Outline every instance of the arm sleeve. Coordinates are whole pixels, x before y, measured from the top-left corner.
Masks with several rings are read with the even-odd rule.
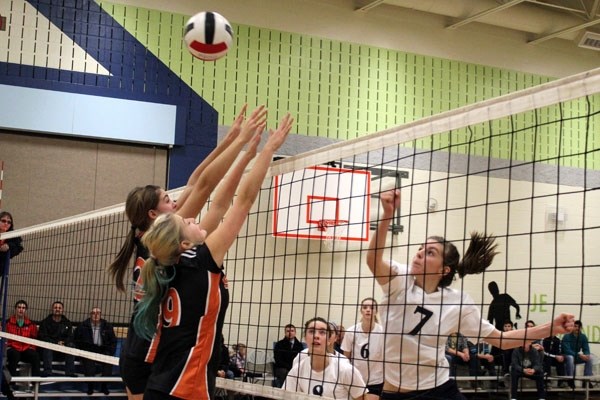
[[[389,282],[381,286],[383,292],[385,297],[389,297],[392,293],[404,290],[406,289],[406,282],[408,274],[408,265],[400,264],[394,260],[390,260],[390,274],[394,276],[389,280]]]
[[[275,365],[282,365],[283,363],[282,350],[280,347],[280,342],[277,342],[274,347],[274,349],[273,353]]]
[[[8,240],[7,239],[7,243],[9,247],[10,254],[10,258],[12,258],[16,256],[21,253],[23,249],[21,237],[16,237]]]
[[[351,398],[355,399],[360,397],[365,394],[365,384],[363,379],[359,371],[353,366],[349,364],[348,367],[340,371],[342,383],[348,386],[348,391]]]
[[[582,348],[583,354],[588,355],[592,354],[591,353],[590,351],[589,342],[587,336],[581,334],[582,342]]]
[[[341,347],[344,352],[353,352],[354,334],[354,332],[350,331],[346,331],[344,338],[342,342]]]
[[[299,391],[298,382],[297,378],[299,369],[299,363],[295,363],[291,370],[290,370],[282,387],[284,390],[293,391]]]
[[[496,328],[490,322],[482,319],[480,311],[478,307],[474,305],[472,299],[464,292],[462,298],[463,310],[458,329],[459,332],[473,340],[477,340],[479,338],[487,338]]]
[[[570,341],[569,336],[565,335],[562,342],[561,341],[562,349],[562,353],[566,355],[568,355],[575,356],[575,352],[571,345]]]
[[[46,335],[46,327],[45,320],[44,320],[40,323],[38,333],[38,339],[44,341],[51,342],[50,338],[47,338]]]

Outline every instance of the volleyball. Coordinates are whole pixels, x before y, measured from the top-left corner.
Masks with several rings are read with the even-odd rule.
[[[233,31],[229,22],[221,15],[215,12],[200,12],[189,19],[185,25],[184,40],[191,54],[195,57],[205,61],[214,61],[224,56],[232,45],[233,35]]]

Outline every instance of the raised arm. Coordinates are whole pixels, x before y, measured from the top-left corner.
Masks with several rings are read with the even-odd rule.
[[[263,149],[258,156],[250,172],[243,178],[239,188],[238,195],[234,201],[233,205],[226,215],[223,223],[210,235],[206,238],[206,243],[215,262],[219,265],[223,262],[224,257],[226,253],[238,234],[247,217],[248,213],[258,194],[275,152],[282,145],[291,129],[293,120],[288,113],[281,121],[276,131],[271,131],[268,139]]]
[[[263,105],[254,110],[250,117],[246,120],[241,129],[239,136],[218,156],[212,161],[200,175],[192,187],[186,187],[183,195],[186,195],[185,191],[189,191],[188,197],[182,205],[178,205],[176,213],[185,218],[198,216],[197,215],[205,204],[214,189],[234,162],[240,152],[256,133],[264,129],[266,110]]]
[[[217,146],[196,168],[190,176],[183,193],[179,197],[177,201],[178,208],[179,207],[183,206],[189,197],[192,188],[196,183],[201,175],[209,164],[224,151],[227,147],[233,143],[235,139],[239,136],[246,112],[247,108],[247,104],[245,104],[231,126],[229,131],[222,141]]]
[[[553,335],[567,333],[572,331],[574,324],[574,317],[572,314],[562,313],[555,317],[553,321],[543,324],[525,329],[514,330],[503,332],[495,330],[485,338],[485,341],[494,346],[503,349],[508,349],[522,346],[524,342],[538,339],[542,339]]]
[[[259,133],[250,141],[248,149],[226,177],[219,187],[214,197],[211,202],[209,210],[206,214],[200,221],[200,226],[207,231],[209,236],[218,226],[221,220],[229,208],[233,197],[246,168],[249,163],[256,155],[257,146],[259,145],[261,135]]]
[[[394,215],[394,211],[399,208],[400,202],[400,189],[394,189],[381,193],[380,198],[383,209],[383,214],[380,218],[375,235],[372,237],[367,254],[367,265],[380,285],[387,284],[391,278],[391,265],[383,259],[384,251],[386,243],[386,239],[389,227]]]

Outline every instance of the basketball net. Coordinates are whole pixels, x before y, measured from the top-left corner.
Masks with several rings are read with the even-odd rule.
[[[322,241],[326,248],[333,251],[337,250],[341,250],[341,248],[337,249],[335,248],[337,242],[338,248],[343,241],[342,237],[347,237],[348,233],[348,221],[338,220],[319,220],[317,228],[322,234]]]

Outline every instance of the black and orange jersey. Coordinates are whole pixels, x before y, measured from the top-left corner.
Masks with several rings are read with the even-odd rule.
[[[127,357],[132,359],[146,362],[150,362],[149,355],[149,350],[150,342],[140,337],[136,334],[133,322],[135,315],[135,311],[132,315],[128,331],[127,339],[123,345],[122,354]],[[149,256],[149,252],[146,247],[142,244],[140,239],[143,232],[135,238],[136,251],[132,277],[133,293],[133,301],[134,307],[143,296],[141,274],[145,261]]]
[[[224,318],[229,301],[229,297],[226,277],[222,269],[214,261],[207,246],[202,245],[182,254],[162,304],[159,340],[152,341],[157,345],[151,376],[146,387],[184,399],[209,399],[214,392],[219,358],[220,341]]]

